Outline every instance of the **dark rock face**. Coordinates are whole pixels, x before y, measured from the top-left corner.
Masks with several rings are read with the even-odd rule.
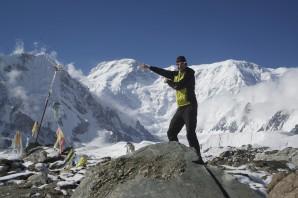
[[[80,197],[88,198],[99,197],[115,198],[134,197],[174,198],[189,197],[215,197],[219,198],[224,196],[221,191],[212,178],[208,173],[203,165],[197,165],[191,161],[196,159],[196,155],[194,151],[184,145],[174,142],[151,145],[138,150],[132,155],[127,155],[107,162],[101,163],[95,166],[87,172],[86,177],[72,195],[73,198]],[[229,175],[225,174],[220,170],[215,168],[210,167],[217,178],[222,184],[231,197],[261,197],[245,185],[239,183]]]
[[[293,134],[298,134],[298,124],[296,124],[294,128],[289,132]]]
[[[212,129],[212,131],[227,131],[232,132],[232,133],[237,131],[239,127],[236,121],[234,121],[230,123],[229,124],[224,116]]]
[[[288,119],[290,116],[290,114],[288,112],[284,111],[279,111],[275,113],[265,126],[261,127],[262,128],[257,131],[272,131],[281,130],[284,124]]]

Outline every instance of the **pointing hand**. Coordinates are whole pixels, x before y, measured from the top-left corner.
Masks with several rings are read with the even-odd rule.
[[[148,71],[150,66],[146,64],[140,64],[139,66],[142,70],[147,71]]]

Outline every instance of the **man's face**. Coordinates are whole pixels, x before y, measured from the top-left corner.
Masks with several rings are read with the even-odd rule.
[[[183,71],[186,67],[187,63],[186,65],[186,62],[176,62],[177,67],[179,71]]]

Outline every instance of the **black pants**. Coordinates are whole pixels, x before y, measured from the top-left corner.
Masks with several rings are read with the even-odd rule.
[[[178,133],[180,132],[184,125],[186,126],[187,138],[190,147],[194,147],[199,157],[201,156],[199,143],[195,132],[197,121],[197,105],[186,105],[188,106],[179,107],[176,112],[171,121],[170,124],[167,134],[169,141],[178,141]]]

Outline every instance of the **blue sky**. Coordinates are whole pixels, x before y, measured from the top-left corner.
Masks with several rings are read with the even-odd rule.
[[[38,42],[39,47],[45,47],[50,51],[55,50],[58,54],[58,59],[64,63],[74,62],[76,67],[80,68],[86,73],[98,62],[122,58],[133,58],[149,64],[163,67],[175,63],[176,55],[186,55],[190,64],[210,63],[228,59],[235,59],[251,61],[266,67],[289,66],[298,66],[298,1],[292,0],[193,0],[116,0],[75,0],[50,0],[46,1],[30,0],[23,1],[11,0],[1,0],[0,5],[0,22],[1,26],[0,41],[0,53],[9,53],[13,50],[17,39],[23,40],[28,51],[34,48],[33,42]]]

